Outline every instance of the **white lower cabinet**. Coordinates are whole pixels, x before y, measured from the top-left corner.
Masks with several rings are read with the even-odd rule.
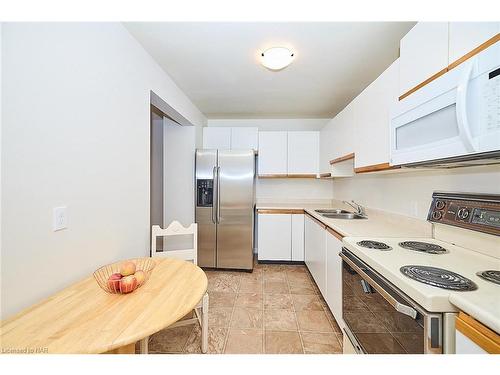
[[[327,231],[326,240],[326,278],[327,282],[325,299],[338,324],[342,327],[342,269],[342,261],[339,255],[342,249],[342,241]]]
[[[304,214],[258,214],[258,260],[263,261],[304,261]]]
[[[292,257],[291,261],[304,261],[304,214],[291,214],[291,246],[292,250],[291,253]]]
[[[327,283],[326,276],[326,232],[325,227],[317,223],[310,217],[306,216],[305,221],[305,262],[319,289],[322,295],[326,297],[326,287]]]
[[[486,354],[488,353],[473,341],[463,334],[456,329],[455,345],[456,349],[456,354]]]

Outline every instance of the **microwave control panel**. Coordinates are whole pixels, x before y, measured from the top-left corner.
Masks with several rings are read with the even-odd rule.
[[[472,230],[500,236],[500,195],[461,194],[455,193],[434,193],[428,216],[428,221],[460,227]]]

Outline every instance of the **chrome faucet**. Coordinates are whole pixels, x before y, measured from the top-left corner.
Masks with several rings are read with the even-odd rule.
[[[352,200],[351,202],[345,201],[343,201],[343,203],[348,205],[355,209],[358,215],[366,217],[366,215],[364,207]]]

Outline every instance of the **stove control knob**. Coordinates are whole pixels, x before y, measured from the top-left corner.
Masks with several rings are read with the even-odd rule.
[[[445,202],[443,201],[438,200],[437,202],[436,200],[435,206],[438,210],[442,210],[445,206]]]
[[[469,215],[469,210],[466,208],[460,208],[457,213],[458,218],[464,220],[462,219],[466,219]]]
[[[439,211],[434,211],[432,214],[432,218],[435,220],[440,220],[442,217],[442,213]]]

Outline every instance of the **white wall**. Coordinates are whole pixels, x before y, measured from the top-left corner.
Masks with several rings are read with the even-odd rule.
[[[204,126],[205,118],[175,84],[143,49],[120,23],[11,23],[3,26],[2,96],[2,265],[1,274],[2,318],[7,317],[89,274],[100,265],[120,259],[149,254],[149,135],[150,117],[149,98],[151,89],[195,125]],[[53,233],[51,226],[52,207],[67,205],[69,229]]]
[[[194,174],[195,152],[195,128],[191,127],[181,126],[167,118],[164,118],[164,222],[165,226],[169,225],[175,219],[185,226],[187,226],[194,222]]]
[[[256,197],[258,201],[263,199],[281,201],[303,199],[332,199],[331,182],[323,180],[301,179],[258,179],[256,186]],[[237,127],[258,127],[260,131],[290,131],[313,130],[320,130],[331,119],[209,119],[206,126]]]
[[[335,199],[344,200],[349,200],[353,199],[363,205],[373,208],[377,208],[417,218],[426,219],[433,191],[450,191],[500,194],[500,165],[494,166],[472,167],[445,170],[425,171],[418,171],[402,173],[386,173],[360,174],[353,177],[333,179],[333,194]]]

